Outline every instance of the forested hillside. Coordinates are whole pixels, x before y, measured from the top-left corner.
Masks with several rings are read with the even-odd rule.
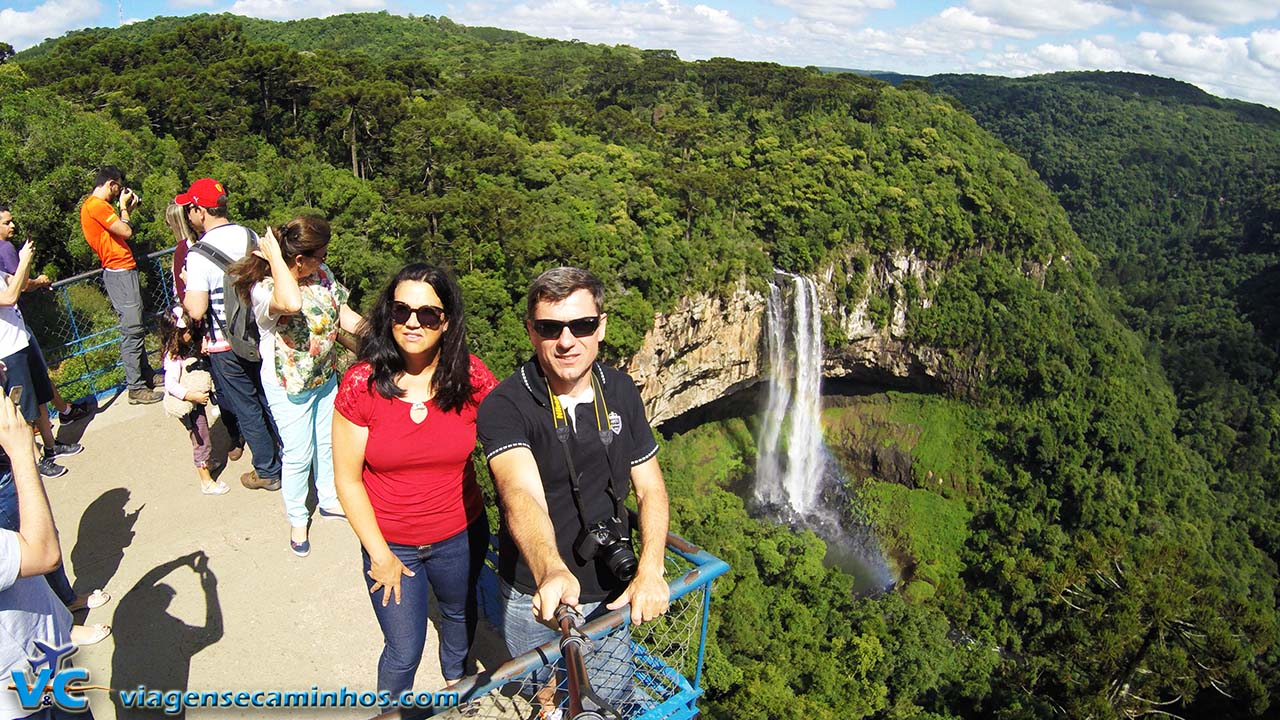
[[[1213,97],[1181,82],[1121,73],[1064,73],[1016,80],[969,76],[936,76],[929,80],[938,91],[955,96],[985,126],[1026,157],[1061,201],[1082,241],[1100,258],[1100,281],[1113,292],[1120,315],[1146,338],[1146,352],[1161,364],[1174,388],[1180,409],[1176,430],[1223,505],[1274,563],[1280,554],[1280,291],[1280,111]]]
[[[166,202],[193,178],[214,175],[229,187],[233,215],[259,227],[303,210],[323,213],[335,223],[330,262],[361,298],[407,258],[444,258],[461,276],[476,352],[501,374],[528,353],[518,308],[529,277],[551,264],[576,263],[595,269],[609,285],[609,349],[615,359],[630,356],[658,311],[689,291],[722,289],[744,277],[761,286],[774,268],[816,273],[836,254],[868,260],[899,252],[929,260],[939,270],[906,298],[911,341],[937,348],[978,382],[949,389],[948,412],[965,420],[975,477],[930,492],[948,503],[947,532],[908,547],[921,570],[913,591],[855,600],[848,576],[824,567],[818,539],[751,518],[728,486],[750,474],[755,452],[742,420],[672,438],[664,451],[676,529],[733,563],[733,574],[716,587],[704,709],[711,718],[1126,717],[1212,708],[1225,718],[1264,714],[1276,689],[1276,564],[1250,542],[1248,512],[1222,503],[1213,459],[1174,435],[1183,418],[1166,381],[1094,280],[1100,261],[1081,244],[1057,200],[1023,160],[949,100],[864,78],[722,59],[686,64],[669,52],[547,41],[499,30],[463,28],[443,18],[403,18],[379,14],[279,23],[223,16],[155,20],[119,29],[76,32],[0,63],[0,200],[10,202],[23,232],[39,239],[42,269],[62,277],[92,266],[74,215],[97,164],[123,166],[143,193],[141,237],[157,249],[171,242],[161,220]],[[882,511],[901,494],[885,490]],[[1115,256],[1099,248],[1102,269]]]

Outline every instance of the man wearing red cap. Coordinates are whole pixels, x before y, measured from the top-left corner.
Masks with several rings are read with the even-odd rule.
[[[282,469],[273,422],[261,385],[260,363],[243,358],[233,351],[225,335],[227,319],[223,294],[225,273],[201,247],[206,245],[236,262],[257,247],[258,237],[252,230],[228,220],[226,189],[213,178],[201,178],[193,183],[187,192],[175,196],[174,203],[185,207],[188,222],[201,239],[189,251],[186,258],[186,293],[182,304],[190,316],[198,321],[211,314],[205,346],[227,429],[232,437],[232,460],[246,442],[251,450],[254,469],[242,475],[241,482],[246,488],[279,490]]]
[[[138,196],[124,185],[124,176],[118,168],[106,166],[98,170],[94,183],[94,189],[82,205],[80,214],[83,234],[88,244],[99,257],[103,268],[103,283],[119,322],[122,336],[121,361],[124,368],[130,404],[148,404],[160,401],[164,394],[149,388],[154,372],[148,361],[144,345],[143,300],[135,259],[127,241],[134,235],[129,214],[138,204]],[[119,198],[119,212],[111,205]]]

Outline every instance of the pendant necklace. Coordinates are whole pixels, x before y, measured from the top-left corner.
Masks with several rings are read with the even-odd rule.
[[[428,409],[426,403],[421,401],[411,403],[410,416],[412,421],[417,424],[421,424],[426,418],[428,414]]]

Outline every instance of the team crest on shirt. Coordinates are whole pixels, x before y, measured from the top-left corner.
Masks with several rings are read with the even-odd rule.
[[[610,427],[615,435],[620,435],[622,428],[622,419],[616,412],[610,411],[608,417]]]

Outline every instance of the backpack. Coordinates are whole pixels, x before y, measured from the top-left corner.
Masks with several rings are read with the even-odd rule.
[[[235,262],[224,253],[211,245],[202,242],[198,242],[189,249],[204,256],[216,265],[223,273],[223,298],[225,314],[225,324],[218,320],[217,314],[211,310],[214,320],[219,326],[221,333],[229,342],[234,353],[245,361],[256,362],[261,361],[258,327],[251,308],[239,295],[234,286],[235,277],[227,272],[228,267]],[[254,246],[252,233],[248,228],[244,228],[246,235],[246,254],[252,251]]]

